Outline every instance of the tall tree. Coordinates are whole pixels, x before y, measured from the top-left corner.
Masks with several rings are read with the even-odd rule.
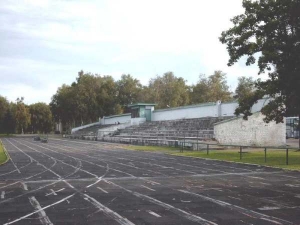
[[[9,103],[5,97],[0,96],[0,133],[5,132],[4,130],[4,126],[3,124],[5,120],[5,115],[6,117],[7,112],[9,109]]]
[[[148,87],[149,95],[149,100],[158,104],[157,107],[158,108],[174,107],[187,105],[189,103],[189,99],[188,86],[187,87],[186,82],[183,78],[179,77],[176,77],[172,72],[168,72],[161,76],[157,76],[156,78],[152,78],[149,83],[149,89]]]
[[[123,73],[120,80],[116,82],[117,88],[117,98],[120,105],[125,106],[129,104],[132,104],[137,102],[142,101],[141,90],[142,92],[142,86],[140,82],[140,81],[134,78],[129,74],[128,75],[124,74]]]
[[[206,79],[205,75],[201,75],[200,74],[198,83],[196,85],[192,86],[193,91],[191,93],[191,99],[193,104],[199,103],[210,102],[215,102],[219,100],[223,102],[225,102],[231,100],[231,93],[230,93],[226,78],[226,74],[221,71],[215,71],[213,75],[211,75],[207,78]]]
[[[25,99],[22,97],[20,98],[18,98],[17,101],[15,113],[15,117],[17,130],[19,132],[24,133],[24,132],[27,128],[30,123],[30,115],[28,107],[25,105],[23,101]]]
[[[259,99],[266,95],[271,97],[271,101],[262,108],[262,112],[265,116],[265,121],[268,122],[274,120],[278,123],[283,121],[284,116],[300,116],[300,24],[300,0],[261,0],[255,1],[247,0],[243,0],[243,7],[245,10],[244,14],[236,16],[232,19],[233,27],[227,30],[222,32],[220,39],[222,43],[227,45],[227,49],[230,57],[228,64],[230,66],[237,62],[243,56],[247,56],[246,65],[254,64],[258,58],[259,73],[268,72],[268,79],[264,81],[258,80],[255,83],[256,91],[251,95],[236,109],[236,114],[244,114],[245,120],[251,113],[251,107]]]
[[[255,90],[255,83],[252,77],[248,77],[240,76],[242,77],[238,77],[238,85],[235,91],[235,94],[234,98],[239,99],[244,99],[253,94]]]
[[[49,133],[52,129],[53,125],[52,116],[49,105],[48,105],[44,103],[36,103],[31,105],[30,104],[29,108],[31,119],[31,131],[34,133]]]

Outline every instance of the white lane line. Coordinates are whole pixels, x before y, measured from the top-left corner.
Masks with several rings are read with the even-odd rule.
[[[2,191],[1,194],[1,199],[4,199],[5,195],[5,191]]]
[[[24,190],[27,191],[28,189],[28,187],[26,183],[22,182],[21,183],[22,185]]]
[[[97,184],[97,183],[101,181],[101,178],[99,179],[95,182],[85,187],[88,188],[89,188]]]
[[[266,219],[270,221],[277,221],[277,223],[284,224],[293,224],[292,222],[284,220],[279,218],[256,212],[252,210],[247,209],[236,205],[230,204],[230,203],[215,199],[199,194],[191,192],[184,190],[177,190],[179,191],[183,193],[184,193],[201,198],[210,202],[212,202],[223,207],[226,207],[232,210],[234,210],[244,214],[247,214],[253,217],[261,219],[265,218]],[[281,222],[278,222],[279,221]]]
[[[19,181],[15,182],[4,186],[1,186],[0,189],[7,188],[5,187],[11,186],[15,184],[19,183]]]
[[[45,212],[42,208],[39,203],[34,196],[33,196],[29,198],[29,200],[31,204],[38,213],[40,222],[44,225],[53,225],[53,224],[50,220],[48,216],[47,216]]]
[[[22,173],[20,171],[10,156],[10,159],[13,165],[16,169],[18,173]]]
[[[134,223],[133,223],[127,219],[103,205],[95,199],[86,194],[83,195],[87,198],[84,198],[85,200],[91,203],[101,211],[107,216],[113,219],[117,222],[122,225],[134,225]]]
[[[159,218],[162,217],[160,215],[150,210],[147,211],[147,212],[152,215]]]
[[[39,212],[44,210],[48,208],[61,203],[74,196],[75,194],[75,193],[71,195],[70,195],[65,198],[61,199],[61,200],[46,206],[41,208],[40,209],[35,211],[31,213],[21,217],[15,220],[4,224],[5,225],[7,225],[15,223],[21,220],[31,216],[34,214],[39,213]]]
[[[66,188],[62,188],[56,191],[55,192],[57,193],[64,190]]]
[[[263,220],[274,223],[275,224],[282,225],[282,223],[276,221],[266,218],[260,218]]]
[[[52,189],[49,190],[52,191],[44,196],[54,195],[57,195],[55,191]]]
[[[112,182],[109,182],[113,185],[120,188],[133,195],[137,197],[155,204],[160,206],[170,211],[179,216],[181,216],[191,221],[204,225],[217,225],[217,224],[211,221],[205,219],[199,216],[192,214],[181,209],[175,207],[171,205],[160,201],[156,199],[146,195],[133,191],[130,190],[123,187]]]
[[[152,191],[157,191],[155,190],[143,185],[139,185],[144,188]]]
[[[109,193],[105,190],[99,187],[97,187],[98,189],[107,194]]]

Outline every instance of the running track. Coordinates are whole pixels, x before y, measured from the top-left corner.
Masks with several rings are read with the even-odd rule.
[[[230,225],[239,224],[300,224],[300,173],[251,165],[246,165],[217,161],[173,156],[157,153],[123,150],[121,145],[97,142],[79,141],[73,141],[65,139],[50,139],[48,143],[36,142],[29,138],[3,138],[3,143],[10,154],[11,160],[0,167],[0,224],[107,224],[111,225],[118,224],[124,225],[141,224],[226,224]]]

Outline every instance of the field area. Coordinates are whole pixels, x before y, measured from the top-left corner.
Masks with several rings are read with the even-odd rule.
[[[148,147],[141,147],[141,151],[125,150],[123,145],[97,142],[49,138],[49,143],[43,143],[27,138],[2,138],[3,143],[10,154],[11,160],[0,167],[0,224],[120,224],[124,225],[143,224],[203,224],[207,225],[274,224],[299,224],[300,206],[300,173],[296,171],[287,171],[282,169],[199,158],[181,157],[192,152],[179,153],[169,148],[159,148],[165,152],[148,151]],[[166,154],[170,153],[181,154],[181,156]],[[209,158],[215,154],[210,151]]]
[[[4,149],[0,141],[0,165],[4,163],[7,159],[7,157],[4,151]]]
[[[162,152],[168,154],[180,156],[196,157],[210,159],[222,160],[232,162],[247,163],[268,166],[283,168],[287,169],[300,170],[300,151],[293,149],[289,149],[288,154],[288,166],[286,159],[286,149],[267,149],[266,156],[265,154],[264,149],[242,149],[242,160],[240,157],[239,148],[234,149],[220,150],[212,150],[210,149],[207,154],[207,150],[192,151],[184,149],[182,153],[179,148],[168,147],[154,146],[124,146],[124,148],[132,150],[145,151]],[[265,162],[265,157],[267,158]]]

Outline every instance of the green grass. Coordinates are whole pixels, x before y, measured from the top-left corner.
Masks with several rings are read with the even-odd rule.
[[[0,143],[0,165],[7,161],[7,155],[5,154],[4,149],[2,145],[2,143]]]
[[[243,151],[248,153],[242,154],[242,159],[240,159],[239,149],[223,150],[210,150],[208,156],[206,150],[196,151],[184,150],[184,152],[180,152],[179,148],[170,147],[154,146],[125,146],[126,149],[144,151],[156,151],[174,155],[181,156],[193,157],[214,159],[226,161],[255,164],[268,166],[277,167],[288,169],[300,170],[300,151],[294,150],[289,150],[289,165],[286,165],[286,153],[285,149],[267,150],[267,161],[265,164],[264,153],[264,149],[244,149]]]
[[[170,153],[179,152],[180,149],[178,148],[163,146],[139,146],[133,145],[130,145],[122,147],[129,150],[147,151],[155,152],[159,152]]]
[[[11,134],[7,134],[9,135],[5,134],[0,134],[0,137],[13,137],[15,135]]]

